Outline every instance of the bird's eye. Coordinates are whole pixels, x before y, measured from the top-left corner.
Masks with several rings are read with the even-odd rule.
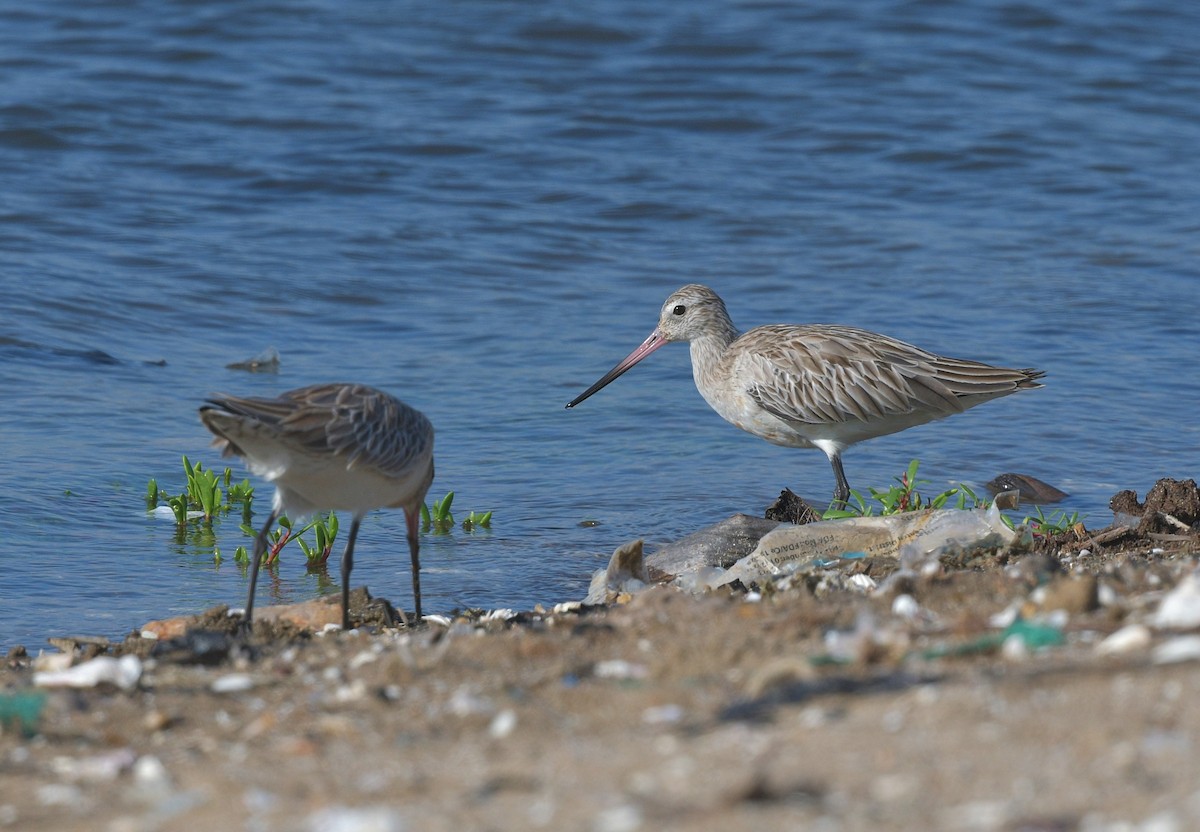
[[[686,306],[681,304],[675,306],[672,311],[673,315],[677,316],[681,316],[685,314],[686,310]]]

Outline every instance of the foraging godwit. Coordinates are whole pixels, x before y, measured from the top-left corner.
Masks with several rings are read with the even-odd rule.
[[[251,623],[256,581],[268,534],[281,512],[293,519],[326,510],[348,510],[353,516],[341,565],[343,627],[349,629],[349,583],[355,540],[365,512],[380,507],[402,507],[406,518],[416,621],[422,620],[419,572],[419,512],[434,475],[433,448],[435,430],[424,415],[385,392],[360,384],[319,384],[286,392],[275,398],[216,397],[200,408],[200,420],[214,434],[224,456],[241,455],[252,472],[276,484],[272,511],[256,538],[244,622]]]
[[[720,297],[706,286],[690,284],[671,294],[663,304],[658,326],[644,342],[566,407],[578,405],[669,341],[689,341],[695,385],[705,400],[720,416],[741,429],[780,446],[820,448],[828,457],[837,481],[833,502],[844,504],[851,494],[841,460],[842,451],[854,443],[936,420],[1021,389],[1041,387],[1039,370],[1000,368],[978,362],[941,356],[889,337],[853,327],[833,325],[766,325],[738,334]]]

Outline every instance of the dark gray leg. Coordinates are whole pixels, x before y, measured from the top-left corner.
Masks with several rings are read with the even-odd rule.
[[[249,587],[243,620],[243,625],[249,629],[251,625],[257,578],[262,557],[265,552],[268,534],[280,514],[279,508],[273,508],[261,530],[256,537],[252,556]]]
[[[343,620],[342,625],[344,630],[350,629],[349,607],[350,577],[353,560],[353,550],[363,514],[356,514],[353,518],[350,529],[346,548],[341,563]]]
[[[839,504],[844,507],[847,503],[850,496],[850,488],[847,481],[840,456],[840,453],[834,453],[829,457],[836,479],[836,485],[832,501],[830,507],[835,507]]]
[[[414,604],[415,621],[418,625],[422,619],[422,613],[419,570],[419,511],[405,509],[407,528],[407,538],[410,550]]]

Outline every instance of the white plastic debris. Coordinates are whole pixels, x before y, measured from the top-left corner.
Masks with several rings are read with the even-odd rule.
[[[873,590],[877,587],[877,582],[867,574],[863,573],[859,573],[850,577],[847,582],[852,588],[864,592],[869,592]]]
[[[1096,645],[1095,651],[1102,655],[1117,655],[1145,649],[1151,645],[1152,635],[1149,628],[1141,624],[1130,624],[1112,633]]]
[[[704,566],[692,572],[687,572],[677,575],[671,584],[686,592],[694,594],[701,594],[725,583],[722,579],[727,570],[718,566]]]
[[[165,505],[160,505],[151,510],[151,514],[155,519],[175,521],[176,517],[174,510],[169,506]],[[186,511],[186,518],[190,520],[203,517],[203,511],[195,510]]]
[[[606,569],[596,571],[593,575],[584,604],[595,605],[613,603],[621,594],[632,594],[645,589],[650,582],[645,565],[643,553],[643,541],[639,539],[624,544],[615,550]]]
[[[33,680],[35,685],[49,687],[66,687],[89,688],[108,683],[128,692],[136,687],[142,672],[142,662],[137,656],[129,654],[116,658],[108,656],[100,656],[74,666],[61,670],[35,672]]]
[[[1175,588],[1165,595],[1158,609],[1150,621],[1151,625],[1159,629],[1192,629],[1200,626],[1200,578],[1195,571],[1180,581]]]
[[[941,509],[888,515],[824,521],[799,526],[782,525],[762,538],[754,551],[734,564],[721,578],[722,585],[738,579],[746,585],[808,568],[830,566],[847,557],[898,557],[902,548],[914,545],[915,551],[911,557],[927,557],[939,552],[955,549],[1007,548],[1017,540],[1017,534],[1004,523],[1000,511],[994,507],[984,510]]]
[[[116,780],[118,776],[132,767],[137,759],[135,752],[127,747],[92,756],[83,757],[57,756],[51,762],[51,769],[58,777],[71,782],[101,783]]]

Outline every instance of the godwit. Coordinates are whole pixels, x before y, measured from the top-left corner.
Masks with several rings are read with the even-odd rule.
[[[360,384],[320,384],[289,391],[274,399],[222,396],[211,399],[199,409],[201,421],[216,437],[214,443],[225,455],[241,455],[252,472],[276,484],[273,507],[255,542],[244,622],[251,623],[258,570],[269,531],[282,512],[293,519],[326,510],[348,510],[353,516],[341,564],[343,627],[349,629],[349,584],[355,540],[365,512],[379,507],[401,507],[405,514],[411,561],[415,617],[422,620],[419,571],[419,512],[434,475],[432,425],[424,415],[385,392]]]
[[[853,327],[833,325],[766,325],[738,334],[720,297],[706,286],[690,284],[671,294],[663,304],[658,326],[644,342],[566,407],[578,405],[669,341],[689,341],[694,381],[703,398],[720,416],[741,429],[780,446],[819,448],[828,456],[837,481],[833,502],[844,504],[851,494],[841,460],[842,451],[855,443],[935,420],[1022,389],[1042,387],[1036,380],[1045,374],[1038,370],[1001,368],[973,361],[941,356],[883,335]]]

